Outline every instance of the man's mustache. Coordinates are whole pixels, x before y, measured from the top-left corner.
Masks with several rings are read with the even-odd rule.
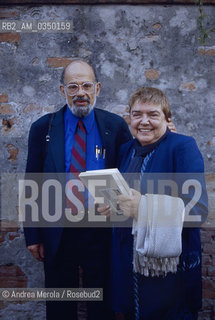
[[[78,97],[76,97],[72,99],[73,103],[77,102],[75,101],[82,102],[86,102],[90,103],[90,100],[88,98],[80,97],[76,96]]]

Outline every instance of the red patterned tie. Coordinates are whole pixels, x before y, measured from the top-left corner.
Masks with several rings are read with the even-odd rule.
[[[78,183],[82,183],[78,177],[79,173],[86,170],[86,131],[83,123],[82,120],[79,120],[77,126],[75,135],[74,139],[74,143],[72,151],[72,156],[70,168],[70,172],[72,173],[71,178],[74,179],[78,180]],[[85,191],[81,192],[79,191],[77,186],[73,184],[70,179],[69,188],[71,191],[72,189],[72,193],[84,206],[84,199],[85,201],[84,192]],[[67,203],[70,209],[71,207],[73,215],[78,213],[78,209],[76,205],[71,201],[68,199]]]
[[[70,168],[70,172],[74,173],[77,172],[79,173],[86,170],[86,131],[83,124],[82,120],[79,120],[76,131],[75,135],[73,148],[72,151],[72,156]]]

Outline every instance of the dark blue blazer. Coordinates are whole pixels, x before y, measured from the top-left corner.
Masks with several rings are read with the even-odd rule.
[[[51,114],[48,114],[42,117],[32,124],[29,135],[28,148],[28,154],[26,170],[27,173],[65,173],[65,148],[64,125],[64,112],[67,106],[65,106],[56,113],[52,121],[50,130],[49,130]],[[126,122],[120,116],[100,109],[95,108],[95,116],[97,123],[106,152],[106,168],[111,168],[116,167],[117,155],[120,146],[132,138]],[[55,257],[60,241],[62,233],[62,227],[58,227],[54,228],[24,228],[27,246],[38,243],[44,243],[46,255],[46,258],[51,260]],[[87,233],[85,228],[83,243],[92,243],[92,234],[89,235],[90,239],[87,238]],[[50,141],[46,143],[46,136],[49,131]],[[98,235],[95,240],[98,244],[100,241],[102,246],[102,239],[98,239]],[[100,235],[102,234],[102,230],[100,230]],[[106,237],[104,233],[103,238]]]
[[[168,274],[166,278],[158,277],[143,277],[143,293],[142,297],[144,307],[142,313],[143,319],[165,319],[162,317],[168,309],[179,306],[179,308],[183,306],[195,311],[201,307],[201,248],[199,228],[195,227],[188,223],[183,231],[182,238],[182,253],[180,259],[180,265],[176,274]],[[150,177],[155,182],[164,176],[158,174],[168,173],[167,178],[172,176],[179,185],[181,187],[187,179],[196,179],[200,183],[202,188],[200,198],[197,204],[191,209],[191,214],[197,214],[201,216],[203,222],[207,214],[207,196],[204,175],[204,165],[202,156],[194,139],[190,137],[179,134],[168,132],[168,135],[161,142],[155,150],[147,165],[142,179],[143,181],[141,190],[143,194],[147,192],[145,180]],[[113,278],[113,309],[119,312],[128,311],[133,308],[132,299],[133,282],[132,275],[132,241],[131,230],[127,229],[116,229],[113,238],[113,270],[112,274]],[[126,172],[134,149],[134,139],[121,146],[119,153],[118,166],[121,172]],[[179,189],[179,196],[183,199],[186,205],[193,197],[195,189],[190,188],[185,196]],[[172,173],[185,173],[178,176],[172,175]]]

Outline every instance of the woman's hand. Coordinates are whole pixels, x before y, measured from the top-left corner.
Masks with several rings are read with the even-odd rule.
[[[110,206],[108,205],[100,205],[96,203],[95,206],[96,204],[96,210],[99,214],[104,215],[107,217],[109,217],[111,213],[110,208]]]
[[[137,191],[134,189],[130,189],[132,194],[133,195],[129,196],[119,195],[118,198],[120,208],[125,216],[130,217],[137,219],[138,215],[138,211],[139,205],[141,198],[141,193]]]

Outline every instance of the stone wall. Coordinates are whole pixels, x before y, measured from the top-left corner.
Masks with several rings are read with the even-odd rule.
[[[174,120],[179,133],[191,135],[195,138],[204,158],[206,173],[213,173],[215,166],[215,93],[214,89],[215,77],[215,32],[211,34],[206,46],[201,46],[198,40],[197,20],[198,10],[196,6],[176,5],[167,6],[161,5],[66,5],[27,6],[16,6],[0,7],[0,19],[41,20],[73,20],[73,33],[0,33],[0,63],[1,67],[0,80],[0,115],[1,145],[0,161],[2,173],[24,172],[27,154],[27,138],[31,123],[44,114],[59,109],[64,103],[59,91],[59,80],[63,67],[68,64],[71,58],[79,56],[86,59],[95,66],[98,78],[102,83],[102,90],[97,102],[97,106],[121,115],[128,121],[127,107],[128,97],[136,87],[144,85],[157,87],[164,90],[170,101]],[[43,287],[43,273],[41,264],[35,261],[25,249],[22,229],[12,222],[5,220],[0,224],[0,287]],[[215,253],[215,230],[209,222],[202,229],[203,253],[203,281],[204,304],[200,319],[215,319],[215,262],[213,254]],[[35,303],[15,304],[3,302],[0,305],[0,319],[44,319],[44,303]],[[215,178],[213,174],[208,174],[208,187],[210,198],[211,214],[210,218],[213,222],[214,204]],[[204,5],[204,10],[207,15],[207,29],[215,25],[215,6]]]

